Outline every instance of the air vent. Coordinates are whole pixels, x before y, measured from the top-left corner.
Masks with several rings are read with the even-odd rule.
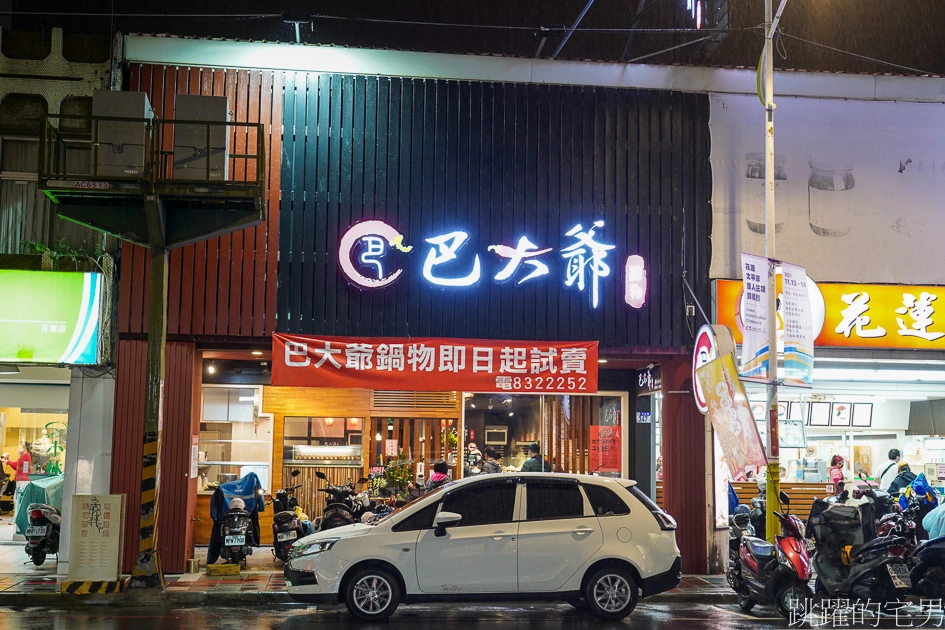
[[[458,409],[458,392],[393,391],[383,391],[373,390],[372,395],[372,412],[382,412],[386,410],[402,412],[409,409],[430,411],[435,410],[454,411]]]

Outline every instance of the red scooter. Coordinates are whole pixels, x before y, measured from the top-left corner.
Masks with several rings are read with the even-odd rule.
[[[813,594],[808,583],[811,577],[811,565],[804,537],[804,525],[796,516],[774,512],[781,524],[781,535],[776,536],[774,545],[759,538],[749,536],[743,538],[739,550],[739,561],[730,569],[729,582],[737,592],[739,607],[744,611],[749,611],[757,604],[774,604],[785,619],[803,619],[812,600]],[[783,491],[780,496],[781,503],[790,506],[790,498]]]

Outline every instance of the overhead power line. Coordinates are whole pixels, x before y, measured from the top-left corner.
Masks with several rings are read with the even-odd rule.
[[[789,38],[803,43],[812,46],[830,51],[839,54],[878,64],[903,70],[914,73],[920,74],[939,75],[939,73],[918,69],[872,57],[855,53],[806,39],[786,33],[782,29],[779,33],[780,36]]]

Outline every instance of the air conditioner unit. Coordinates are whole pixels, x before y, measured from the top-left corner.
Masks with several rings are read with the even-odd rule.
[[[93,117],[116,117],[137,119],[133,121],[99,121],[93,127],[94,140],[97,144],[96,153],[96,175],[108,178],[136,178],[144,175],[147,168],[148,123],[153,117],[153,111],[146,93],[103,90],[93,91],[92,112]]]
[[[229,137],[228,128],[222,124],[185,124],[181,121],[194,121],[218,123],[226,123],[229,119],[227,98],[218,96],[177,95],[175,105],[174,144],[174,179],[205,181],[226,181],[228,177],[228,143]]]

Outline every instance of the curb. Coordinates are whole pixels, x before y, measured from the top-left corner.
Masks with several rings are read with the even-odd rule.
[[[57,592],[30,593],[26,592],[0,593],[0,607],[23,608],[37,607],[52,608],[77,608],[93,606],[110,606],[122,608],[135,607],[143,608],[212,606],[239,607],[308,608],[308,604],[295,601],[285,591],[269,592],[240,591],[226,592],[207,592],[170,589],[164,592],[144,590],[137,590],[111,594],[64,595]],[[641,603],[656,604],[679,604],[683,603],[724,604],[738,603],[735,592],[706,592],[702,593],[682,593],[662,594],[641,600]]]

